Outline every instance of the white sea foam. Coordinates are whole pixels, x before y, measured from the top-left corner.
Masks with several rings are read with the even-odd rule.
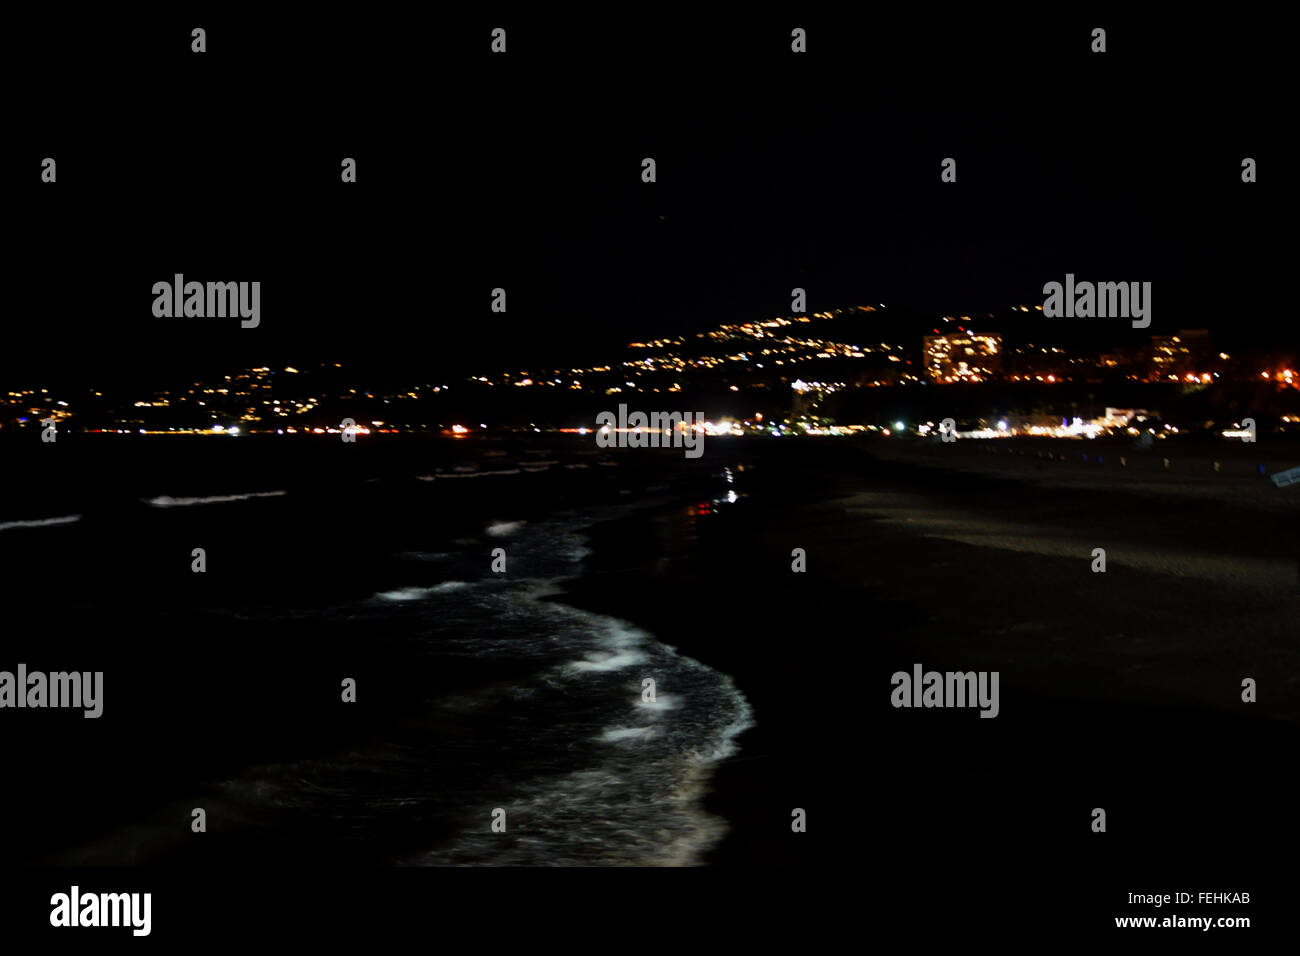
[[[63,525],[73,523],[81,519],[81,514],[50,518],[27,520],[22,520],[0,523],[0,531],[18,528],[31,528]]]
[[[647,660],[645,654],[637,650],[628,650],[620,652],[594,652],[588,659],[570,662],[566,667],[570,672],[605,672],[622,669]]]
[[[637,697],[637,706],[647,711],[649,716],[659,712],[676,710],[681,707],[681,702],[678,697],[665,694],[657,693],[654,701]]]
[[[561,554],[581,541],[571,522],[534,521],[509,539],[540,574],[523,578],[445,581],[430,587],[401,587],[379,593],[356,612],[399,621],[412,614],[418,627],[446,610],[446,627],[436,626],[427,647],[433,663],[481,657],[535,665],[534,677],[494,681],[447,694],[430,692],[429,705],[465,724],[465,748],[437,748],[430,768],[424,747],[356,748],[290,762],[249,766],[222,788],[226,800],[249,817],[351,806],[379,822],[379,809],[441,811],[425,783],[425,772],[447,780],[457,806],[509,808],[510,835],[490,833],[476,809],[443,845],[405,848],[404,862],[445,865],[667,866],[700,864],[727,831],[727,823],[704,809],[713,762],[734,754],[734,736],[753,723],[748,704],[728,677],[678,653],[631,623],[540,598],[553,594],[575,569]],[[514,737],[518,719],[529,719],[538,758],[526,757],[518,772],[484,790],[478,769],[495,758],[481,756],[490,742]],[[653,702],[640,700],[642,673],[654,675],[664,692]],[[383,778],[397,784],[380,796],[356,782]],[[174,832],[174,814],[161,814],[150,830],[162,834]],[[427,552],[402,552],[402,557],[426,560]],[[544,719],[536,720],[538,706],[546,706]],[[428,610],[417,602],[432,597]]]
[[[470,582],[451,580],[429,587],[407,587],[379,593],[375,596],[382,599],[392,601],[414,601],[437,594],[443,594],[463,590],[472,586]]]
[[[450,472],[440,472],[435,476],[442,479],[457,478],[477,478],[504,475],[513,475],[520,474],[520,470],[516,468],[505,469],[489,470],[468,473]]]
[[[200,505],[231,502],[263,497],[272,497],[283,496],[288,493],[282,489],[277,491],[246,493],[242,494],[196,497],[185,497],[159,496],[154,498],[141,500],[155,507],[174,507]]]
[[[631,740],[644,740],[653,738],[658,733],[654,727],[611,727],[603,731],[596,739],[602,742],[615,743]]]

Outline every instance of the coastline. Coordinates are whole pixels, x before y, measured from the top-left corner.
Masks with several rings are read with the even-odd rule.
[[[583,529],[592,552],[553,600],[626,621],[732,680],[753,709],[755,726],[736,737],[737,752],[714,763],[703,807],[729,828],[701,862],[722,868],[835,868],[844,861],[895,855],[905,864],[957,842],[1007,865],[1044,866],[1041,847],[1073,847],[1061,828],[1080,803],[1108,800],[1130,819],[1143,816],[1144,843],[1117,834],[1121,861],[1137,868],[1152,845],[1184,867],[1198,853],[1227,867],[1243,845],[1262,855],[1285,842],[1251,828],[1260,821],[1286,819],[1285,759],[1300,721],[1294,629],[1300,586],[1285,587],[1297,538],[1273,514],[1194,496],[1130,494],[1104,482],[1068,489],[1022,477],[954,473],[929,461],[885,460],[848,441],[762,442],[713,442],[690,481],[667,485],[657,461],[630,457],[631,469],[592,469],[581,486],[562,477],[530,498],[498,496],[523,485],[452,483],[458,497],[438,529],[445,560],[480,561],[481,547],[509,539],[460,536],[556,513],[597,498],[625,515]],[[204,749],[143,762],[151,801],[180,799],[195,778],[282,754],[308,759],[412,725],[426,743],[456,734],[457,726],[429,721],[424,703],[432,683],[449,694],[502,677],[498,657],[471,655],[452,671],[411,667],[411,629],[400,620],[375,631],[351,610],[324,629],[283,609],[273,621],[211,613],[186,619],[185,641],[221,651],[218,667],[194,670],[168,691],[176,709],[189,706]],[[366,549],[319,527],[311,503],[275,513],[281,546],[308,563],[287,608],[332,594],[332,601],[462,576],[448,565],[398,559],[434,545],[431,523],[368,522]],[[153,648],[173,637],[164,611],[198,594],[221,595],[223,582],[286,599],[282,583],[220,561],[209,580],[197,580],[180,561],[151,613],[130,612],[139,633],[124,647],[101,647],[93,604],[66,607],[42,658],[139,667],[141,682],[164,672],[149,665]],[[997,720],[951,711],[899,710],[889,705],[889,675],[924,668],[998,671],[1004,700]],[[183,556],[193,540],[211,542],[214,555],[241,546],[286,499],[274,498],[225,509],[172,512],[154,526]],[[212,736],[200,701],[222,701],[222,672],[243,660],[258,662],[246,676],[240,727]],[[412,827],[391,827],[392,846],[370,837],[347,846],[348,858],[371,863],[410,842],[435,843],[449,823],[428,813]],[[27,848],[45,832],[67,840],[83,817],[60,823],[77,797],[71,788],[32,811]],[[151,538],[137,538],[134,560],[87,567],[86,582],[107,594],[157,549]],[[259,849],[279,859],[337,858],[340,848],[290,834]],[[367,705],[353,717],[333,704],[337,673],[362,673]],[[256,832],[185,854],[190,862],[232,863],[261,837]],[[120,709],[146,688],[113,684],[110,716],[145,735],[151,714]],[[318,688],[310,728],[295,716],[305,700],[276,695],[289,673]],[[53,554],[97,527],[14,532]],[[101,810],[127,820],[142,812],[138,792],[103,788]],[[1250,767],[1252,790],[1243,793],[1231,772],[1205,778],[1207,758]],[[374,503],[417,502],[424,485],[374,489]],[[21,751],[58,780],[62,764],[32,746]],[[1259,702],[1244,708],[1238,696],[1242,675],[1259,680]],[[1105,545],[1112,563],[1105,575],[1089,573],[1090,550]],[[87,744],[77,759],[107,768],[111,753]],[[808,833],[791,832],[792,809],[807,810]],[[1208,836],[1198,818],[1209,804],[1220,814]],[[806,551],[807,573],[791,573],[794,548]]]
[[[716,764],[706,807],[731,827],[704,862],[727,868],[818,865],[895,853],[906,872],[922,877],[921,860],[953,841],[1001,866],[1061,870],[1061,847],[1068,847],[1070,877],[1083,886],[1114,883],[1114,870],[1266,874],[1278,863],[1259,821],[1285,819],[1285,753],[1300,721],[1294,624],[1300,598],[1290,540],[1279,534],[1278,515],[1192,496],[1155,505],[1147,494],[972,475],[956,483],[947,470],[873,456],[845,444],[784,457],[776,448],[736,448],[749,467],[737,479],[738,501],[634,515],[590,528],[588,570],[557,599],[631,621],[685,654],[732,677],[753,708],[756,726],[738,737],[739,753]],[[1003,704],[998,720],[980,721],[972,713],[896,710],[889,705],[889,674],[916,665],[1001,672]],[[1068,835],[1062,819],[1107,800],[1144,834],[1116,836],[1105,859]],[[1205,780],[1207,751],[1259,769],[1259,784],[1244,796],[1226,778]],[[1115,554],[1106,575],[1090,574],[1090,542],[1103,540]],[[973,536],[951,526],[963,510],[979,510],[986,525]],[[1243,674],[1269,689],[1248,707],[1239,698]],[[790,833],[793,807],[808,810],[808,834]],[[790,551],[805,548],[808,573],[792,574]],[[1197,542],[1207,558],[1201,575],[1188,543]],[[1207,828],[1197,815],[1213,805],[1216,825]],[[1052,547],[1025,548],[1027,535]]]

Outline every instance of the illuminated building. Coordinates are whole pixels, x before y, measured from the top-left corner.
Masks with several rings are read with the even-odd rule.
[[[1190,375],[1196,375],[1198,379],[1208,368],[1211,355],[1211,345],[1208,330],[1180,330],[1177,334],[1168,336],[1152,336],[1150,352],[1150,378],[1154,381],[1164,381],[1174,377],[1181,380]]]
[[[999,334],[960,331],[952,334],[926,336],[923,340],[923,352],[925,372],[930,381],[937,383],[975,382],[986,381],[1002,370],[1002,342]]]

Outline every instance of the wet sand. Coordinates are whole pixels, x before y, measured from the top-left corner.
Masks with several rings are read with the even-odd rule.
[[[1030,479],[966,475],[832,441],[798,448],[743,443],[728,451],[739,500],[653,516],[644,515],[594,528],[590,570],[565,600],[640,623],[679,650],[731,675],[754,706],[758,726],[741,737],[741,753],[718,767],[709,806],[732,826],[709,862],[731,868],[814,866],[894,874],[884,909],[914,916],[980,912],[981,921],[1053,912],[1094,925],[1127,911],[1120,901],[1139,886],[1266,886],[1287,868],[1296,831],[1292,774],[1300,713],[1300,587],[1292,513],[1235,506],[1216,498],[1125,493],[1111,484],[1064,488]],[[1001,713],[991,721],[968,709],[898,709],[890,705],[891,675],[920,663],[927,669],[999,671]],[[791,833],[792,809],[807,810],[808,833]],[[1241,680],[1258,681],[1258,703],[1242,703]],[[792,548],[807,552],[807,573],[791,573]],[[1108,832],[1091,832],[1092,810],[1107,810]],[[1107,572],[1091,571],[1096,546],[1107,550]]]

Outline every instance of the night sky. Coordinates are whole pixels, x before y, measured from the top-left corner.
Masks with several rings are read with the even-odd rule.
[[[1153,328],[1139,333],[1122,322],[1094,322],[1098,344],[1141,343],[1147,335],[1207,325],[1223,343],[1295,343],[1294,320],[1281,307],[1284,160],[1275,145],[1284,119],[1265,25],[1145,24],[1117,15],[925,23],[810,17],[801,9],[739,23],[646,12],[644,30],[576,20],[449,15],[440,25],[257,24],[195,14],[140,30],[81,20],[44,40],[49,82],[28,82],[9,135],[10,319],[0,371],[13,384],[152,383],[162,371],[183,376],[277,362],[343,361],[368,373],[421,378],[611,358],[626,341],[789,313],[790,288],[807,288],[810,310],[881,301],[927,313],[969,313],[1040,302],[1046,280],[1153,281]],[[262,327],[247,331],[231,320],[154,319],[150,286],[178,271],[197,281],[262,281]],[[100,63],[100,83],[62,82],[57,63]],[[509,29],[506,57],[489,53],[489,30],[500,23]],[[188,30],[203,19],[210,52],[191,55]],[[809,30],[809,54],[788,52],[792,25]],[[1088,52],[1093,25],[1108,27],[1108,53]],[[1258,159],[1260,183],[1240,183],[1241,157]],[[358,159],[358,184],[339,183],[341,157]],[[58,159],[58,184],[38,182],[44,155]],[[490,289],[507,288],[508,314],[489,312]],[[658,183],[640,182],[642,157],[657,159]],[[940,183],[940,160],[957,159],[957,183]]]

